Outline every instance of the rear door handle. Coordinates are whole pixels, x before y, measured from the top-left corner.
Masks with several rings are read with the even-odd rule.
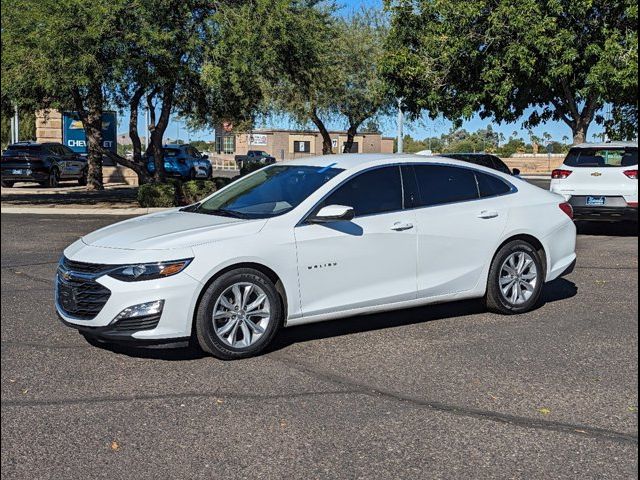
[[[479,213],[478,218],[485,219],[490,219],[495,218],[499,216],[499,213],[494,211],[486,211],[486,210]]]
[[[402,231],[411,229],[415,226],[411,223],[395,222],[391,228],[391,229],[395,231]]]

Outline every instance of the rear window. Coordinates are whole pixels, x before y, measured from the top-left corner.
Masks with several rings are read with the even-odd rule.
[[[180,151],[179,149],[171,148],[165,148],[164,151],[164,156],[167,157],[176,157],[180,155]]]
[[[595,167],[599,168],[612,167],[626,167],[638,164],[638,148],[575,148],[570,150],[564,162],[565,165],[572,167]]]

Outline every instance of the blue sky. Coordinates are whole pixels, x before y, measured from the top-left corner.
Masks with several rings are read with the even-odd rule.
[[[452,123],[442,119],[430,120],[426,114],[418,121],[405,123],[405,134],[409,134],[416,139],[421,139],[440,135],[449,131]],[[477,116],[465,122],[462,127],[470,131],[486,128],[490,123],[496,131],[503,133],[507,139],[514,131],[518,131],[520,136],[526,139],[528,135],[526,129],[522,128],[522,122],[524,118],[517,122],[510,124],[497,124],[489,119],[483,120]],[[188,131],[184,123],[173,119],[170,124],[165,135],[166,138],[174,139],[178,138],[185,141],[204,140],[213,140],[212,130]],[[540,138],[546,132],[552,135],[554,140],[561,141],[564,136],[571,138],[571,130],[565,123],[551,121],[533,129],[533,133]],[[383,0],[341,0],[337,2],[343,15],[348,15],[363,7],[382,8]],[[394,116],[382,120],[381,127],[385,136],[396,136],[396,120]],[[298,128],[298,125],[283,119],[274,119],[259,127],[284,128]],[[129,112],[122,112],[119,116],[119,127],[118,132],[126,132],[128,128]],[[594,139],[594,135],[600,134],[603,128],[593,122],[589,130],[588,140]],[[338,122],[328,126],[332,129],[342,129],[346,126]],[[139,119],[140,134],[144,135],[142,128],[144,120],[142,115]]]

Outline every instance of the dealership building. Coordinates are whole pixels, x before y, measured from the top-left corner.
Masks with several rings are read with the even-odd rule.
[[[261,129],[240,133],[221,126],[215,130],[216,143],[214,156],[224,161],[233,160],[235,155],[244,155],[250,150],[261,150],[281,161],[322,154],[322,136],[318,131],[306,130]],[[383,137],[380,133],[361,133],[355,136],[351,153],[394,153],[394,138]],[[347,140],[347,134],[343,131],[330,131],[332,141],[333,153],[343,152],[344,144]]]

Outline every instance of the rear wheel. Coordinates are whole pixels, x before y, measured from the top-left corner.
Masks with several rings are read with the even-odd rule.
[[[253,269],[238,269],[224,274],[213,282],[205,291],[196,314],[196,333],[198,342],[203,350],[218,358],[228,360],[254,356],[263,350],[271,341],[283,323],[284,314],[280,297],[272,281],[265,274]]]
[[[14,186],[15,182],[11,181],[1,181],[1,186],[6,188],[10,188]]]
[[[528,312],[536,307],[541,296],[544,280],[544,267],[538,251],[529,243],[523,240],[514,240],[503,246],[498,252],[493,260],[489,274],[486,298],[487,309],[502,314],[516,314]]]

